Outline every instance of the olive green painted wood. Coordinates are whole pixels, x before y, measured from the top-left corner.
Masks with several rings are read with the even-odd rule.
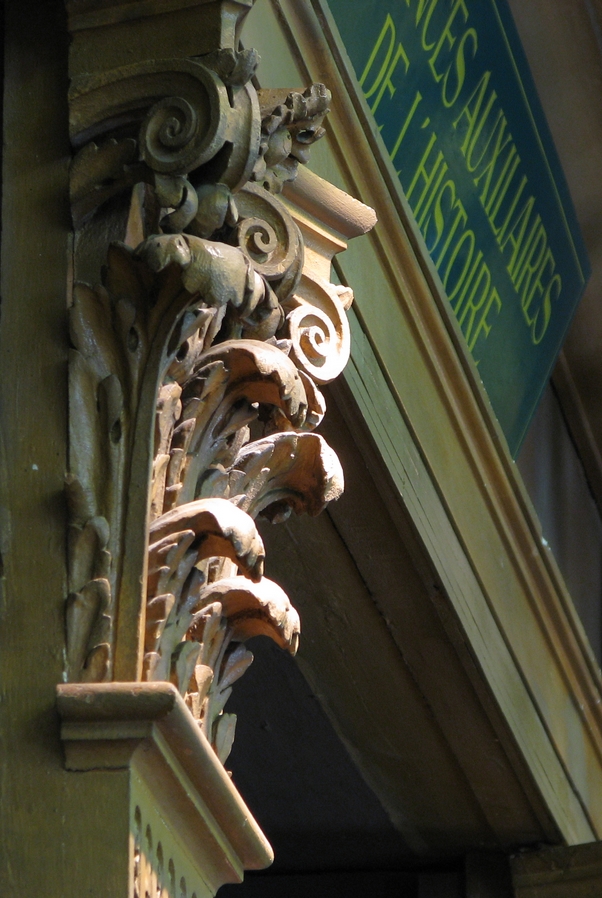
[[[477,846],[483,839],[489,847],[497,847],[496,835],[491,831],[428,706],[418,689],[387,627],[387,623],[373,603],[355,563],[328,515],[314,519],[298,518],[284,525],[263,528],[268,575],[278,580],[295,599],[303,623],[298,662],[313,691],[317,695],[349,753],[416,857],[437,857],[443,854],[458,854],[466,844]]]
[[[542,541],[537,522],[478,379],[478,373],[464,350],[443,292],[404,199],[395,186],[394,172],[378,134],[364,128],[366,105],[356,93],[344,58],[327,46],[328,20],[321,0],[276,0],[255,8],[249,18],[250,33],[261,54],[269,35],[270,55],[279,59],[291,52],[301,81],[321,77],[337,96],[329,126],[329,140],[314,157],[316,171],[376,208],[380,222],[368,238],[351,246],[340,262],[344,280],[353,286],[363,328],[381,374],[381,384],[365,390],[365,363],[358,363],[356,383],[349,372],[351,391],[361,397],[360,412],[371,418],[371,430],[422,541],[422,549],[445,586],[440,612],[447,619],[448,633],[480,697],[484,715],[505,732],[504,743],[541,822],[551,814],[554,830],[569,842],[585,842],[602,832],[602,730],[600,674],[553,557]],[[391,413],[404,427],[391,439],[388,434]],[[407,467],[400,463],[399,453],[407,453]]]
[[[2,554],[0,675],[1,685],[0,752],[2,794],[0,804],[0,892],[8,898],[21,894],[69,896],[123,894],[125,884],[116,873],[120,856],[127,850],[127,827],[101,831],[98,822],[111,816],[128,798],[126,783],[120,772],[84,774],[75,785],[75,775],[64,771],[55,706],[55,685],[62,678],[64,634],[63,610],[66,585],[66,520],[63,491],[66,462],[67,391],[66,376],[67,339],[65,315],[70,226],[67,199],[68,140],[67,129],[66,29],[60,1],[27,6],[8,0],[6,10],[2,235],[2,304],[0,324],[0,549]]]
[[[59,3],[49,2],[26,11],[12,0],[8,4],[7,56],[2,257],[2,319],[0,323],[0,420],[2,437],[0,543],[3,558],[1,671],[3,712],[0,734],[2,755],[2,839],[7,859],[1,871],[3,894],[89,894],[119,893],[120,887],[97,842],[99,820],[126,799],[119,773],[74,774],[63,771],[54,709],[54,684],[61,679],[65,574],[63,479],[66,466],[66,335],[64,314],[68,259],[65,33]],[[408,411],[413,431],[403,430],[398,443],[408,450],[408,480],[400,476],[401,494],[406,495],[408,482],[423,486],[413,498],[412,515],[423,544],[446,549],[435,559],[455,616],[447,626],[476,687],[483,684],[484,725],[498,713],[489,703],[493,686],[498,709],[507,699],[511,712],[506,717],[529,768],[523,788],[535,781],[566,838],[585,841],[593,833],[576,795],[592,810],[599,791],[599,772],[576,696],[576,673],[567,689],[555,639],[538,626],[538,607],[526,606],[524,596],[533,583],[545,585],[543,574],[531,581],[514,561],[512,605],[522,613],[504,617],[503,547],[515,537],[482,515],[497,499],[478,481],[482,468],[472,445],[468,453],[461,425],[468,421],[469,442],[480,435],[473,406],[456,407],[457,396],[445,385],[459,376],[448,356],[435,359],[441,348],[414,315],[412,291],[398,297],[390,287],[396,277],[382,248],[386,233],[373,251],[388,275],[375,282],[373,261],[360,254],[345,269],[360,296],[364,289],[363,318],[379,347],[378,367],[400,386],[392,404]],[[322,654],[325,669],[331,668],[341,704],[335,713],[348,715],[354,738],[374,739],[355,714],[355,693],[349,691],[349,675],[361,680],[352,616],[344,604],[333,610],[327,605],[319,628],[331,632],[342,619],[349,638],[339,667]],[[356,606],[361,635],[368,656],[379,662],[394,657],[391,668],[416,706],[421,704],[383,618],[362,598]],[[436,736],[444,783],[457,782],[441,800],[459,802],[471,833],[490,832],[460,768],[441,736]],[[412,802],[420,802],[419,790],[398,775],[404,761],[426,765],[417,723],[412,751],[402,755],[382,753],[402,792],[396,812],[402,817],[408,789],[416,789]],[[322,174],[339,183],[354,178],[331,156],[315,154]],[[530,653],[542,680],[522,680],[514,657],[526,664]],[[124,835],[115,828],[101,844],[117,859]],[[379,432],[382,417],[372,428],[383,455],[390,448]],[[417,265],[410,283],[421,301],[421,272]],[[327,537],[315,552],[327,562],[332,554]],[[395,722],[405,740],[412,725],[406,716]],[[533,529],[525,528],[524,551],[536,545]],[[567,702],[561,726],[555,713],[559,700]],[[543,816],[541,825],[549,836],[556,831]],[[327,520],[315,537],[333,530]],[[374,702],[381,697],[366,677]],[[491,433],[483,428],[484,443],[491,444]],[[276,31],[267,31],[271,41],[278,44]],[[446,423],[439,434],[432,420]],[[361,384],[355,383],[355,394],[362,399]],[[562,602],[552,609],[562,618]],[[382,676],[383,695],[391,694]],[[370,394],[363,405],[375,404]],[[543,725],[555,726],[551,736]]]
[[[410,672],[493,833],[500,847],[557,837],[555,827],[532,785],[504,721],[483,689],[465,647],[465,638],[448,603],[446,582],[421,541],[421,534],[404,503],[412,489],[407,483],[401,498],[392,471],[385,463],[367,425],[373,420],[358,405],[347,387],[336,385],[332,391],[339,407],[337,416],[333,412],[327,426],[328,437],[340,454],[346,473],[346,493],[340,502],[331,505],[328,512],[347,547]],[[388,436],[400,457],[403,453],[400,433],[392,425],[396,414],[390,409]],[[361,375],[363,386],[374,385],[374,372],[364,368]],[[358,453],[371,474],[369,479],[358,463]],[[414,750],[419,756],[422,744],[414,741]],[[395,710],[403,718],[403,705]],[[359,333],[355,345],[363,346]],[[350,374],[357,373],[352,360]],[[415,479],[420,466],[416,458]]]
[[[302,635],[298,661],[357,765],[413,851],[418,857],[435,857],[485,845],[492,849],[558,838],[553,822],[533,792],[527,794],[515,771],[517,760],[513,747],[500,742],[503,722],[495,729],[483,713],[481,701],[448,635],[450,623],[442,613],[443,586],[431,564],[421,556],[414,527],[395,496],[395,489],[357,417],[350,431],[330,389],[328,422],[321,429],[341,459],[346,475],[346,494],[317,520],[295,519],[284,525],[263,527],[269,571],[294,596],[302,617]],[[353,399],[336,389],[336,399],[347,415]]]
[[[488,606],[478,579],[470,565],[422,459],[416,449],[406,424],[389,390],[376,359],[356,319],[351,317],[354,353],[345,377],[399,495],[408,511],[438,579],[460,622],[461,630],[454,639],[454,620],[448,622],[449,635],[476,682],[483,672],[503,717],[497,720],[498,735],[508,744],[515,739],[526,764],[523,774],[532,777],[536,788],[544,794],[554,819],[570,825],[571,817],[575,822],[574,836],[580,832],[591,838],[591,831],[576,794],[570,785],[539,718],[533,712],[529,691],[516,668],[512,655]],[[488,714],[497,717],[486,694],[480,693]],[[460,632],[466,633],[472,653],[465,653]],[[398,627],[404,625],[400,610],[393,607],[388,612],[399,617]],[[379,396],[379,404],[373,403],[374,394]],[[472,652],[478,660],[475,667]]]

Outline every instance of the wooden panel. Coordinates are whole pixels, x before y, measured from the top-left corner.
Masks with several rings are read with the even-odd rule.
[[[326,80],[336,99],[330,121],[328,145],[314,156],[316,171],[376,208],[380,221],[371,236],[352,245],[341,258],[342,276],[354,287],[361,324],[382,382],[370,382],[364,348],[355,352],[356,369],[347,379],[403,501],[444,589],[440,613],[448,616],[448,630],[494,729],[506,729],[505,747],[550,839],[558,830],[568,842],[584,842],[602,833],[602,711],[599,671],[550,550],[543,544],[537,522],[487,402],[472,361],[467,357],[438,279],[401,194],[378,133],[371,130],[362,98],[356,95],[343,55],[334,57],[323,39],[329,28],[321,1],[274,0],[271,7],[256,7],[252,33],[260,52],[268,34],[270,47],[291,46],[301,78]],[[548,813],[556,824],[548,829]]]
[[[523,764],[520,784],[514,771],[522,767],[507,725],[483,690],[479,689],[464,638],[445,597],[450,584],[420,544],[420,535],[399,498],[399,466],[385,467],[369,437],[351,396],[337,386],[333,391],[347,418],[346,424],[331,406],[325,433],[340,456],[346,473],[346,492],[339,502],[330,506],[329,513],[346,544],[413,677],[425,699],[500,845],[532,842],[554,834],[554,826],[532,787],[525,787],[530,775]],[[497,675],[517,679],[501,650],[493,623],[484,621],[489,633],[491,664],[503,667]],[[395,409],[390,407],[387,422],[388,445],[394,449],[398,462],[404,456],[404,435],[395,416]],[[371,381],[383,392],[387,385],[378,383],[378,370],[362,370],[363,386]],[[359,470],[350,448],[355,442],[372,477]],[[436,501],[429,505],[423,492],[424,515],[436,521]],[[409,502],[417,476],[405,478],[403,495]],[[370,425],[374,421],[367,401],[360,409]],[[355,346],[365,348],[361,335],[356,333]],[[415,471],[420,471],[420,458],[414,457]],[[352,359],[350,370],[351,377],[357,373]],[[403,472],[409,474],[408,457]],[[416,742],[415,751],[419,754],[422,747]]]
[[[602,892],[602,842],[593,844],[547,849],[534,853],[519,854],[512,858],[512,874],[516,898],[598,898]]]
[[[401,495],[441,586],[440,599],[434,598],[447,625],[450,638],[471,671],[473,680],[487,711],[496,721],[496,730],[525,778],[525,785],[543,826],[552,834],[544,812],[529,781],[532,776],[538,790],[543,790],[554,820],[571,824],[567,809],[578,820],[583,820],[582,811],[540,720],[533,712],[530,694],[515,665],[512,655],[484,598],[481,585],[472,569],[421,458],[413,445],[409,432],[393,400],[365,337],[357,326],[353,329],[355,353],[346,375],[348,382],[392,480],[397,495]],[[489,696],[477,685],[482,671],[503,716],[496,715]],[[473,779],[479,767],[479,751],[472,758],[469,745],[466,760]],[[507,821],[509,835],[518,822],[509,809]],[[389,612],[403,625],[403,609],[399,607]],[[494,804],[490,810],[501,824],[499,807]],[[443,596],[449,597],[454,612],[449,614]],[[459,617],[460,629],[454,638],[455,615]],[[463,695],[459,704],[464,715],[467,696]],[[382,406],[373,404],[373,395],[381,396]],[[513,737],[517,741],[520,754],[516,755],[512,745]],[[488,778],[486,772],[481,786],[486,788]],[[466,638],[471,647],[466,653]],[[473,659],[475,654],[478,660],[475,668]],[[520,755],[527,765],[521,764]]]
[[[93,840],[87,849],[77,838],[67,847],[63,816],[77,804],[84,807],[91,800],[87,785],[96,778],[93,773],[76,796],[64,797],[67,774],[63,771],[54,706],[55,685],[62,673],[63,605],[65,594],[65,515],[62,494],[66,460],[66,371],[65,288],[67,276],[68,228],[67,188],[66,45],[61,5],[57,0],[26,9],[18,2],[6,2],[2,246],[2,315],[0,325],[0,431],[2,435],[1,485],[2,617],[0,754],[2,758],[2,801],[0,809],[0,838],[3,848],[0,881],[2,894],[63,894],[65,864],[73,846],[82,850],[71,871],[83,890],[94,883],[83,872],[92,861]],[[91,804],[91,825],[98,820]],[[107,882],[117,885],[107,870]],[[99,794],[100,806],[107,797]]]
[[[450,639],[453,624],[442,608],[443,587],[428,561],[418,573],[406,547],[416,545],[416,536],[398,508],[395,525],[371,478],[378,464],[355,427],[352,437],[330,397],[325,434],[340,456],[346,472],[346,494],[328,510],[335,528],[321,521],[292,520],[286,527],[264,528],[269,570],[294,598],[302,614],[303,632],[299,659],[303,669],[361,770],[413,850],[420,855],[457,851],[460,847],[501,846],[553,837],[556,831],[533,787],[526,793],[515,772],[521,761],[499,715],[494,730],[457,653],[463,640],[458,632]],[[357,441],[367,454],[362,459],[354,445]],[[523,780],[529,781],[528,772],[523,768]]]
[[[128,840],[127,816],[122,827],[101,825],[130,800],[123,772],[74,774],[64,771],[55,704],[55,685],[62,678],[66,584],[66,521],[63,487],[66,468],[67,386],[66,360],[68,344],[65,315],[70,223],[67,202],[67,171],[70,155],[67,139],[66,29],[60,0],[26,5],[8,0],[6,9],[3,179],[0,350],[0,521],[2,646],[0,653],[0,743],[2,800],[0,804],[0,894],[75,896],[98,894],[98,883],[103,882],[103,894],[124,895]]]

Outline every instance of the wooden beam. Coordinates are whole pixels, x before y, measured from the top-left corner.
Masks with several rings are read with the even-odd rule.
[[[602,893],[602,841],[588,844],[566,847],[547,848],[538,852],[518,854],[512,858],[512,876],[516,898],[598,898]]]

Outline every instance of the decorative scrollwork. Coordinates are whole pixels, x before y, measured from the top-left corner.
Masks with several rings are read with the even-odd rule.
[[[140,128],[139,143],[141,159],[153,170],[162,173],[186,174],[209,160],[223,143],[226,120],[219,107],[222,103],[217,76],[198,66],[199,83],[205,88],[205,95],[198,90],[194,107],[186,98],[176,96],[163,98],[150,108]]]
[[[238,245],[250,260],[255,270],[270,282],[277,296],[282,302],[295,290],[300,278],[303,265],[303,243],[299,230],[284,205],[275,197],[256,185],[249,184],[237,194],[236,201],[239,218],[236,234]]]
[[[156,174],[184,178],[194,171],[194,186],[220,181],[236,191],[249,179],[257,158],[260,144],[259,107],[255,88],[247,83],[228,88],[215,71],[198,61],[179,59],[137,64],[99,75],[80,76],[71,83],[70,124],[72,142],[79,150],[72,168],[72,192],[75,224],[79,225],[83,217],[79,207],[85,195],[84,214],[89,213],[116,192],[138,182],[154,185]],[[239,73],[250,71],[249,65],[242,65]]]
[[[199,124],[199,117],[196,111],[184,98],[170,97],[161,100],[150,109],[142,125],[140,133],[141,158],[152,168],[160,172],[168,172],[189,169],[188,160],[196,155],[190,146],[202,133]]]
[[[253,661],[244,640],[263,633],[294,655],[301,632],[298,615],[282,589],[263,576],[264,548],[254,520],[258,514],[276,523],[293,512],[316,514],[343,491],[343,475],[337,458],[321,437],[311,432],[325,414],[324,400],[317,385],[334,379],[347,361],[350,339],[344,311],[351,292],[304,272],[304,246],[301,232],[283,202],[275,195],[307,159],[309,146],[321,136],[331,94],[319,83],[304,91],[257,91],[250,81],[258,55],[227,45],[201,58],[151,61],[74,79],[71,86],[71,135],[78,152],[73,163],[71,187],[75,222],[85,231],[84,250],[94,229],[102,242],[108,233],[100,205],[127,188],[134,187],[122,234],[126,241],[109,245],[101,287],[76,284],[71,312],[70,400],[72,419],[68,489],[71,510],[70,595],[66,606],[68,679],[171,679],[224,762],[234,738],[235,717],[223,711],[233,684]],[[233,38],[228,4],[218,13],[230,22],[223,32]],[[111,214],[124,213],[120,198]]]
[[[286,328],[287,337],[291,340],[291,354],[299,368],[320,384],[328,383],[338,377],[346,365],[349,358],[350,348],[350,337],[349,326],[345,312],[346,307],[341,299],[341,293],[348,302],[350,291],[322,281],[315,277],[310,279],[303,277],[302,290],[303,297],[296,295],[287,303]]]

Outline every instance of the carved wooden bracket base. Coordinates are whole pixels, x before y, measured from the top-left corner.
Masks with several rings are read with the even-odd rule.
[[[59,686],[57,704],[62,721],[61,734],[65,749],[67,769],[82,774],[86,771],[127,771],[129,786],[129,806],[122,809],[124,820],[107,819],[106,828],[129,827],[129,854],[122,879],[130,885],[128,894],[137,898],[182,895],[210,898],[223,883],[241,882],[244,870],[265,868],[273,861],[273,851],[175,687],[169,683],[107,683],[103,684],[64,684]]]

